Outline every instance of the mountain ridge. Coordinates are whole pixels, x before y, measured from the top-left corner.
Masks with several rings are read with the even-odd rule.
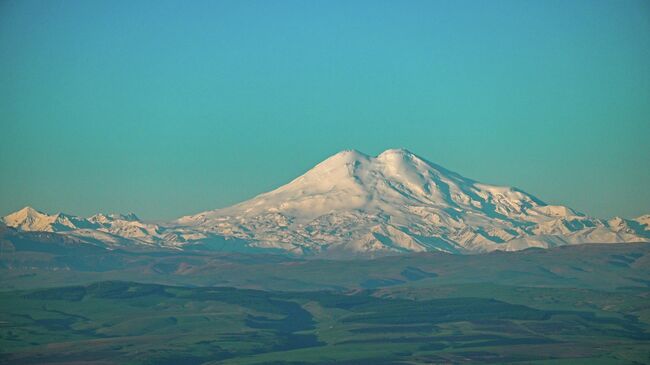
[[[498,250],[518,250],[530,247],[551,247],[569,244],[587,243],[650,242],[647,214],[635,219],[614,218],[609,220],[596,219],[562,205],[549,205],[538,198],[514,187],[485,184],[461,175],[429,161],[405,149],[389,149],[374,157],[355,150],[345,150],[331,156],[283,186],[232,206],[182,217],[169,223],[154,224],[144,223],[134,215],[96,215],[84,218],[60,214],[50,216],[27,207],[2,219],[6,225],[24,230],[42,230],[106,241],[113,245],[152,245],[167,248],[181,249],[208,241],[241,240],[249,248],[274,250],[300,255],[325,255],[334,256],[358,255],[370,257],[408,252],[441,251],[455,253],[477,253]]]

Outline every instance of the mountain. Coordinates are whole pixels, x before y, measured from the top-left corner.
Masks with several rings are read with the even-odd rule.
[[[49,215],[30,207],[26,207],[3,218],[3,222],[8,226],[24,231],[46,232],[61,233],[76,238],[80,241],[87,241],[100,242],[110,246],[118,245],[149,244],[160,243],[162,239],[157,225],[143,223],[132,213],[126,215],[116,214],[99,214],[86,218],[60,213]]]
[[[327,255],[332,257],[371,256],[408,252],[439,251],[464,254],[503,250],[509,251],[535,247],[545,248],[570,244],[589,243],[650,242],[649,215],[633,220],[618,218],[603,220],[587,216],[568,207],[548,204],[533,196],[516,188],[486,184],[469,179],[426,160],[404,149],[390,149],[373,158],[353,149],[337,153],[286,185],[233,206],[183,217],[169,223],[157,225],[142,222],[134,215],[125,216],[97,214],[89,219],[60,214],[50,216],[28,207],[4,218],[5,225],[27,231],[47,231],[102,241],[110,239],[113,245],[127,245],[140,244],[181,249],[200,245],[204,248],[224,247],[224,241],[231,240],[246,249],[272,250],[300,255]]]
[[[633,242],[648,241],[648,226],[641,230],[640,223],[621,219],[609,222],[586,216],[567,207],[550,205],[516,188],[484,184],[464,177],[426,160],[404,149],[390,149],[373,158],[355,150],[343,151],[327,159],[300,177],[277,189],[231,207],[202,213],[177,219],[176,224],[242,238],[264,247],[271,247],[299,253],[346,252],[378,253],[439,250],[455,253],[469,253],[499,250],[515,250],[530,247],[549,247],[567,244],[594,242]]]
[[[48,215],[30,207],[26,207],[5,217],[3,220],[6,225],[26,231],[35,231],[56,232],[69,231],[84,228],[91,228],[92,224],[86,220],[60,213],[53,215]]]

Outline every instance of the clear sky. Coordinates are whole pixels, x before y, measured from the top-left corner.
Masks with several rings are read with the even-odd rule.
[[[229,205],[286,183],[338,150],[352,148],[374,155],[388,148],[403,147],[463,175],[483,182],[516,186],[550,203],[562,203],[592,215],[633,217],[650,211],[650,2],[629,0],[489,1],[146,1],[4,0],[0,2],[0,216],[29,204],[44,211],[88,215],[98,212],[134,212],[146,219],[165,219]]]

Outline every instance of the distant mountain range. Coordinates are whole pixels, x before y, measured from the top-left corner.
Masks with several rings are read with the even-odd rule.
[[[534,247],[544,248],[583,243],[650,242],[650,214],[633,219],[616,218],[605,220],[589,217],[566,206],[550,205],[525,192],[512,187],[484,184],[459,175],[403,149],[390,149],[374,157],[352,150],[343,151],[325,160],[303,175],[277,189],[230,207],[201,213],[161,224],[145,223],[133,214],[99,214],[86,218],[63,214],[47,215],[28,206],[3,218],[4,225],[23,231],[53,232],[71,241],[113,248],[154,248],[281,252],[297,255],[322,255],[332,257],[367,257],[410,252],[437,251],[465,254],[502,250],[511,251]]]

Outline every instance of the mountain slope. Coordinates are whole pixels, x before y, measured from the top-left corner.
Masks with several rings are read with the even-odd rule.
[[[59,213],[51,216],[27,207],[4,218],[5,225],[27,231],[47,231],[104,242],[113,246],[148,245],[181,249],[200,246],[215,249],[270,249],[297,254],[315,254],[335,257],[372,256],[405,252],[442,251],[454,253],[474,253],[498,250],[518,250],[530,247],[548,247],[584,243],[649,242],[648,214],[632,221],[616,217],[608,221],[589,217],[568,207],[549,205],[531,195],[512,187],[484,184],[459,175],[403,149],[390,149],[373,158],[353,149],[337,153],[286,185],[230,207],[187,216],[166,224],[150,224],[142,222],[134,215],[96,215],[86,219]]]

